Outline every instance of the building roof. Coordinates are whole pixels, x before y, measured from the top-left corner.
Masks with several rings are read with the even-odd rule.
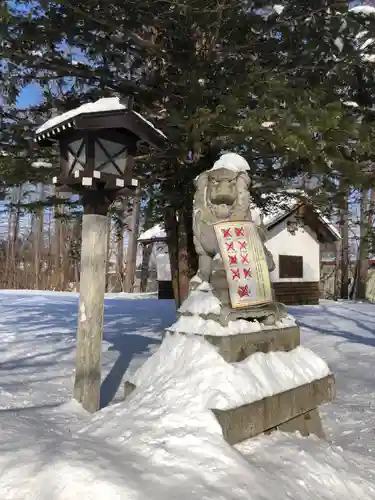
[[[267,195],[267,199],[269,207],[266,212],[261,218],[263,224],[268,228],[274,227],[275,226],[298,209],[305,204],[308,204],[319,220],[336,240],[340,240],[341,236],[339,231],[331,221],[318,209],[311,204],[301,192],[297,193],[302,197],[296,197],[290,196],[291,192],[280,194],[279,193]]]
[[[166,238],[166,232],[162,224],[158,224],[140,234],[139,239],[138,237],[138,242],[143,243],[149,242],[164,241]]]

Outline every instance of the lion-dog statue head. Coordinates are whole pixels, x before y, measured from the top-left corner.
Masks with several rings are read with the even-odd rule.
[[[208,224],[213,224],[220,221],[232,219],[236,219],[251,220],[250,206],[251,200],[249,189],[250,182],[250,178],[244,167],[242,170],[238,165],[240,159],[242,163],[242,167],[247,166],[247,171],[249,168],[247,162],[240,156],[234,153],[227,153],[217,161],[212,169],[204,172],[197,177],[195,181],[196,190],[194,200],[194,212],[200,211],[200,219]],[[235,167],[232,167],[232,161]]]

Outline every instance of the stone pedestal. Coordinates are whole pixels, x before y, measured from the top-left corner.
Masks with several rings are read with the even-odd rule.
[[[223,336],[214,336],[208,335],[204,336],[205,340],[217,347],[220,355],[229,363],[243,361],[249,356],[257,352],[261,352],[266,353],[272,351],[290,351],[300,344],[300,331],[298,326],[284,328],[266,329],[256,332],[235,335]]]
[[[312,434],[324,439],[324,433],[317,406],[332,400],[335,396],[335,383],[333,374],[326,377],[312,382],[240,407],[228,410],[212,410],[222,428],[224,438],[232,445],[264,433],[268,433],[277,429],[287,432],[299,432],[305,436]],[[298,325],[285,328],[265,329],[258,332],[236,335],[222,336],[204,336],[205,340],[217,347],[220,355],[229,363],[242,361],[257,352],[290,351],[300,345],[300,331]],[[135,388],[135,385],[129,382],[125,382],[124,397],[128,397]]]

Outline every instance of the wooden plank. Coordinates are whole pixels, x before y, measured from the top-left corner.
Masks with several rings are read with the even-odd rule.
[[[305,304],[313,305],[319,303],[320,295],[320,288],[318,282],[278,282],[273,284],[274,291],[276,300],[287,305],[300,304],[300,305]]]
[[[282,282],[274,282],[272,283],[274,288],[279,287],[279,288],[283,288],[283,287],[296,289],[301,288],[308,289],[306,288],[314,289],[318,289],[319,285],[319,282],[315,282],[295,281],[286,281]]]
[[[230,444],[235,444],[275,428],[297,417],[317,408],[321,404],[331,401],[335,395],[335,382],[333,374],[321,379],[285,392],[274,395],[244,406],[229,410],[212,410],[222,428],[224,438]]]

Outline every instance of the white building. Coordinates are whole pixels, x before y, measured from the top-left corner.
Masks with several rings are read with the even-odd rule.
[[[289,207],[280,208],[280,204],[275,204],[275,209],[263,218],[263,223],[267,229],[268,235],[267,246],[273,256],[276,268],[271,274],[271,279],[277,299],[287,304],[317,304],[320,298],[321,266],[322,258],[326,258],[327,254],[334,260],[340,238],[340,234],[336,227],[318,210],[310,204],[299,200],[290,200]]]

